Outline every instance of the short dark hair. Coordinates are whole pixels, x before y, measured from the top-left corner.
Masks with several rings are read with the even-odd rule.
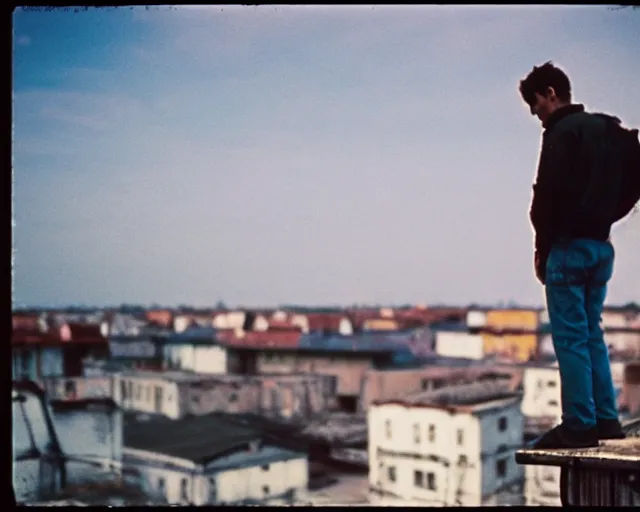
[[[556,66],[550,61],[549,61],[540,66],[534,66],[533,70],[520,82],[519,90],[523,99],[530,107],[536,104],[535,92],[546,97],[548,87],[552,87],[555,91],[556,95],[560,101],[567,102],[571,102],[571,84],[569,79],[565,72]]]

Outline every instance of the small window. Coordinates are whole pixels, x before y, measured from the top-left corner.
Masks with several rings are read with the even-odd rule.
[[[430,471],[427,475],[427,488],[430,490],[436,490],[436,484],[435,473],[431,472]]]
[[[238,397],[236,393],[231,393],[229,397],[229,403],[233,403],[237,402],[238,398]]]
[[[415,487],[420,487],[420,488],[424,487],[424,474],[422,471],[416,470],[414,472],[414,483]]]
[[[458,429],[457,432],[457,444],[458,446],[462,446],[464,442],[464,430],[462,429]]]
[[[507,427],[507,418],[505,417],[500,417],[498,423],[498,428],[500,432],[506,431]]]
[[[466,455],[464,454],[460,454],[459,457],[458,462],[459,466],[466,466],[468,463],[468,459]]]
[[[188,501],[188,492],[187,488],[188,484],[188,480],[184,477],[181,481],[180,495],[181,501],[186,502]]]
[[[395,482],[396,480],[396,468],[393,466],[389,467],[388,468],[388,478],[390,482]]]
[[[264,485],[262,489],[263,489],[263,493],[266,495],[268,495],[270,493],[270,489],[269,486]]]
[[[550,400],[548,403],[549,406],[558,406],[558,401],[556,400]]]
[[[385,423],[385,429],[386,437],[387,439],[391,439],[392,433],[391,428],[391,424],[390,420],[386,420]]]
[[[436,436],[435,426],[434,424],[430,424],[428,427],[428,438],[429,442],[435,442]]]
[[[416,423],[413,427],[414,439],[415,444],[420,443],[420,425]]]
[[[267,465],[262,465],[261,468],[263,471],[269,471],[270,467],[270,466],[268,463]]]
[[[557,384],[556,381],[548,381],[548,387],[555,388]]]
[[[165,479],[162,477],[161,476],[158,480],[158,489],[163,495],[165,491]]]
[[[422,379],[421,384],[421,388],[424,392],[425,391],[429,389],[429,380],[427,379]]]
[[[196,395],[192,396],[192,403],[197,404],[201,403],[200,402],[200,397]]]
[[[507,472],[507,460],[505,459],[501,459],[496,462],[496,472],[498,477],[501,478],[505,477]]]

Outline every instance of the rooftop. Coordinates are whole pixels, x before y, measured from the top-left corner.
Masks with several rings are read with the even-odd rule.
[[[375,405],[390,404],[397,404],[412,407],[429,407],[460,411],[477,412],[495,406],[506,404],[520,398],[521,394],[513,390],[512,383],[502,380],[487,381],[447,386],[434,391],[426,391],[410,395],[402,399],[397,399],[374,401]]]
[[[203,463],[229,451],[247,445],[252,441],[260,440],[262,436],[258,430],[228,422],[215,413],[199,416],[189,416],[183,419],[175,420],[163,417],[150,417],[127,413],[124,418],[123,445],[128,448],[158,453],[198,463]]]

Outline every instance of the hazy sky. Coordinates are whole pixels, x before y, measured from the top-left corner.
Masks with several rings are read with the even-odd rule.
[[[542,128],[520,100],[517,83],[536,65],[551,59],[567,71],[574,84],[574,99],[590,109],[617,114],[628,125],[640,127],[640,11],[594,7],[267,7],[152,7],[14,12],[14,189],[14,305],[42,305],[143,303],[211,305],[221,299],[230,305],[393,303],[497,303],[503,300],[541,306],[544,295],[532,271],[532,234],[528,214]],[[640,299],[640,215],[614,229],[617,260],[608,302],[616,304]]]

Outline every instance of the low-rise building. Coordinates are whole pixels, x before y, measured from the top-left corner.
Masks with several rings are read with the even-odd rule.
[[[368,411],[369,437],[369,477],[372,496],[380,505],[409,503],[430,506],[474,506],[501,504],[500,497],[504,490],[522,488],[525,471],[515,463],[514,451],[522,446],[524,419],[521,410],[521,395],[512,391],[506,382],[489,382],[446,387],[439,390],[420,393],[400,399],[374,402]]]
[[[176,419],[191,415],[198,416],[213,412],[254,413],[267,417],[295,420],[307,420],[335,406],[335,378],[327,375],[310,374],[258,375],[253,376],[233,375],[207,375],[176,371],[154,372],[122,372],[115,377],[114,400],[126,410],[157,414]]]
[[[14,379],[27,379],[37,381],[44,377],[79,376],[83,374],[83,360],[88,358],[103,359],[108,356],[108,345],[107,340],[100,331],[99,325],[88,325],[65,323],[58,327],[48,325],[44,325],[34,328],[13,328],[11,343],[12,351],[12,372]]]
[[[135,474],[141,487],[150,495],[169,504],[214,505],[266,504],[271,500],[287,498],[294,500],[306,492],[308,481],[308,454],[294,452],[266,442],[260,432],[238,424],[230,423],[215,414],[180,419],[127,417],[124,430],[124,464],[130,474]]]
[[[498,380],[504,382],[508,382],[512,390],[516,391],[522,387],[523,370],[519,368],[459,359],[438,358],[418,368],[404,369],[371,369],[366,372],[362,390],[360,407],[362,411],[366,411],[374,401],[399,399],[409,394],[441,389],[448,386],[478,382],[490,382]]]

